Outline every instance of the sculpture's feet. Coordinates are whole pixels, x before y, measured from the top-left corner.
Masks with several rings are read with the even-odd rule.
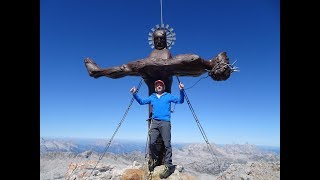
[[[102,70],[101,69],[92,59],[88,58],[87,58],[84,60],[85,64],[85,65],[90,76],[96,78],[100,77],[101,75]]]
[[[226,54],[226,52],[222,52],[218,54],[214,59],[210,60],[212,62],[213,68],[210,70],[209,75],[213,79],[217,81],[220,81],[225,80],[229,78],[232,72],[232,70],[229,63],[229,59]]]

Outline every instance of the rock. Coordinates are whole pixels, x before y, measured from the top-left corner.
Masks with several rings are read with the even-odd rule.
[[[124,171],[122,177],[121,175],[121,180],[145,180],[146,178],[146,174],[145,174],[146,172],[144,170],[140,169],[128,169]]]
[[[230,167],[219,176],[218,175],[217,180],[242,180],[240,179],[247,180],[263,179],[274,180],[280,180],[280,162],[249,162],[246,164],[234,164],[230,165]]]
[[[176,167],[174,171],[168,178],[165,179],[170,180],[196,180],[196,177],[193,176],[186,173],[179,172],[179,171]],[[154,172],[151,174],[152,176],[153,177],[148,179],[156,180],[160,180],[160,179],[159,175],[164,171],[165,167],[166,166],[163,165],[155,167]]]

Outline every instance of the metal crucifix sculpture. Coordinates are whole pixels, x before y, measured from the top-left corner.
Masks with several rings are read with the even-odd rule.
[[[162,25],[163,26],[157,26],[157,28],[153,29],[152,38],[152,43],[155,49],[151,52],[149,56],[143,59],[136,60],[120,66],[105,68],[100,67],[90,58],[85,58],[84,60],[85,66],[90,76],[95,78],[106,77],[115,79],[127,76],[138,76],[142,77],[148,88],[149,95],[155,92],[154,85],[154,81],[161,79],[165,84],[165,91],[171,93],[171,89],[173,78],[173,76],[188,76],[197,77],[205,73],[207,73],[214,81],[223,81],[228,79],[233,71],[237,71],[236,68],[229,64],[229,59],[226,54],[226,52],[221,52],[215,57],[209,60],[205,60],[195,54],[182,54],[172,57],[168,47],[169,43],[167,38],[168,30],[170,30]],[[165,152],[164,146],[161,138],[157,139],[158,145],[158,150],[160,155],[159,159],[162,164],[163,162],[163,156]],[[148,125],[150,125],[150,119],[152,116],[152,108],[149,104],[149,118]]]
[[[171,88],[173,76],[191,76],[196,77],[208,72],[208,75],[214,80],[218,81],[227,80],[235,69],[229,64],[229,59],[226,54],[226,52],[221,52],[215,57],[207,61],[195,54],[183,54],[172,57],[171,53],[167,47],[166,38],[166,30],[160,27],[153,32],[153,39],[155,48],[147,58],[137,60],[118,66],[107,68],[101,68],[90,58],[85,58],[84,62],[88,72],[91,77],[98,78],[103,76],[115,79],[127,76],[141,76],[144,80],[149,89],[149,95],[154,92],[154,81],[160,79],[164,81],[167,92],[171,92]]]

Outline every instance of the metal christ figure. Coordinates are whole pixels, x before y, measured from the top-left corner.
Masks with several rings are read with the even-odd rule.
[[[167,45],[167,38],[166,29],[161,27],[155,30],[154,29],[152,36],[155,49],[151,52],[149,56],[143,59],[136,60],[123,65],[107,68],[100,68],[91,58],[85,58],[84,62],[88,72],[91,77],[98,78],[103,76],[115,79],[127,76],[141,76],[148,87],[149,96],[150,95],[155,92],[154,82],[157,80],[162,80],[166,86],[165,91],[171,94],[171,89],[173,78],[173,76],[189,76],[196,77],[208,72],[208,74],[213,80],[218,81],[227,80],[235,69],[232,65],[229,64],[229,59],[226,54],[226,52],[221,52],[215,57],[207,61],[203,59],[199,56],[194,54],[183,54],[172,57]],[[161,145],[161,137],[158,141],[160,154],[164,154],[163,142]],[[152,115],[152,107],[149,105],[149,120]],[[161,163],[163,157],[159,157]],[[150,126],[150,119],[149,124]]]
[[[118,66],[107,68],[100,68],[91,58],[85,58],[84,62],[88,72],[91,77],[97,78],[104,76],[115,79],[127,76],[141,76],[144,80],[149,90],[149,95],[154,92],[154,82],[159,79],[164,81],[166,88],[166,92],[171,92],[172,78],[174,76],[191,76],[196,77],[208,72],[210,77],[214,80],[219,81],[228,79],[233,70],[229,63],[229,59],[226,54],[226,52],[222,52],[212,59],[207,61],[203,59],[199,56],[194,54],[182,54],[173,57],[167,47],[166,38],[166,31],[160,28],[154,31],[153,38],[155,48],[147,58],[137,60]]]

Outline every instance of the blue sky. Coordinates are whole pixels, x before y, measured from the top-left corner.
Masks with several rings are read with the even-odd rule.
[[[129,76],[117,79],[103,77],[96,79],[89,76],[84,64],[84,58],[90,57],[101,67],[111,67],[116,66],[147,57],[152,50],[147,39],[151,28],[160,23],[160,0],[119,0],[115,1],[93,0],[40,0],[40,137],[111,138],[128,106],[132,97],[129,91],[132,86],[137,86],[141,77]],[[173,27],[177,40],[170,51],[173,56],[180,54],[196,54],[207,61],[221,52],[226,51],[231,63],[237,60],[236,65],[241,71],[233,73],[227,81],[214,81],[209,77],[201,80],[194,86],[186,91],[192,106],[210,142],[218,144],[241,144],[246,143],[260,145],[280,146],[280,4],[279,0],[214,0],[210,1],[204,0],[163,0],[163,23]],[[172,115],[172,142],[205,142],[188,106],[186,100],[184,104],[177,104]],[[131,139],[146,140],[147,136],[148,105],[141,106],[135,101],[132,105],[127,116],[115,137],[119,139]],[[199,80],[208,74],[197,77],[180,77],[186,88],[190,87]],[[171,93],[178,96],[178,81],[174,78]],[[139,92],[140,97],[147,97],[147,86],[143,83]]]

